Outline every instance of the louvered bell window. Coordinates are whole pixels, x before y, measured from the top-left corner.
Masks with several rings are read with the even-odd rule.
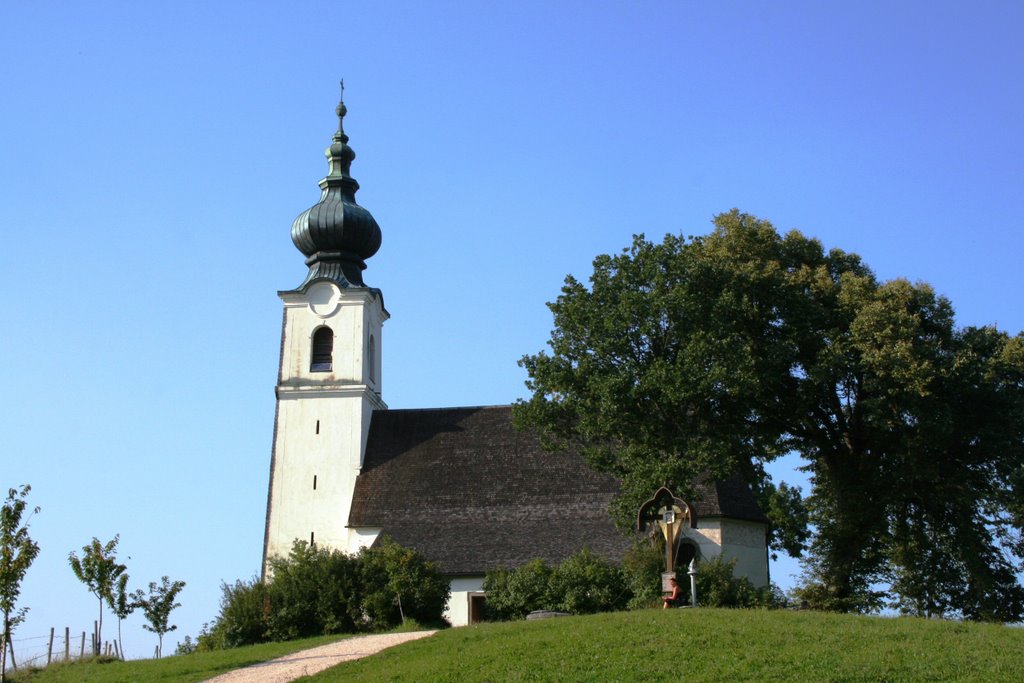
[[[315,372],[332,371],[333,331],[328,327],[321,327],[313,334],[311,361],[310,371]]]

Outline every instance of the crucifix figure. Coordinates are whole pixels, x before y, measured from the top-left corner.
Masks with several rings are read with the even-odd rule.
[[[654,496],[639,508],[637,521],[637,531],[644,531],[656,524],[665,540],[666,559],[665,580],[674,576],[675,557],[682,537],[682,530],[685,524],[691,527],[695,526],[695,519],[690,507],[686,502],[676,496],[666,487],[661,487]]]

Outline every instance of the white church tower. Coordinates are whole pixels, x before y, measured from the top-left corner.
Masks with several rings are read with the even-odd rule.
[[[355,480],[361,468],[372,411],[387,408],[381,398],[381,329],[388,316],[380,290],[365,286],[362,276],[366,260],[381,247],[381,231],[372,215],[354,201],[359,185],[349,172],[354,155],[342,126],[347,110],[342,100],[336,109],[340,124],[326,153],[330,172],[320,181],[321,201],[295,218],[291,231],[293,243],[305,256],[309,274],[296,289],[278,292],[284,304],[280,365],[276,393],[277,400],[264,547],[264,573],[268,557],[287,555],[296,539],[349,551],[357,549],[361,542],[347,527]]]

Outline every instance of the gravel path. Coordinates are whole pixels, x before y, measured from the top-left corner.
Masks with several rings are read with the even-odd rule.
[[[326,645],[293,653],[277,659],[229,672],[208,680],[206,683],[287,683],[303,676],[311,675],[340,663],[357,659],[374,654],[382,650],[402,643],[432,635],[435,631],[414,632],[372,635],[350,638]]]

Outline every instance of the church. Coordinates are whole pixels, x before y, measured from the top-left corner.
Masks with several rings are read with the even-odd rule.
[[[389,317],[381,290],[365,284],[362,271],[381,245],[382,231],[370,212],[356,203],[357,182],[349,173],[355,156],[343,127],[346,105],[337,105],[338,127],[326,152],[329,173],[320,181],[321,200],[294,219],[290,235],[309,268],[298,287],[278,293],[284,305],[263,557],[286,556],[296,539],[354,553],[385,535],[435,561],[452,583],[446,618],[455,626],[473,623],[482,615],[484,573],[492,568],[513,568],[538,557],[557,564],[584,546],[617,564],[632,541],[614,526],[607,508],[619,487],[614,477],[591,470],[577,453],[543,451],[536,436],[512,427],[510,406],[466,407],[392,410],[384,403],[382,387],[382,329]],[[681,557],[709,558],[721,554],[737,560],[736,571],[758,585],[768,584],[767,522],[745,483],[734,480],[696,483],[696,500],[689,501],[694,521],[683,533]]]

